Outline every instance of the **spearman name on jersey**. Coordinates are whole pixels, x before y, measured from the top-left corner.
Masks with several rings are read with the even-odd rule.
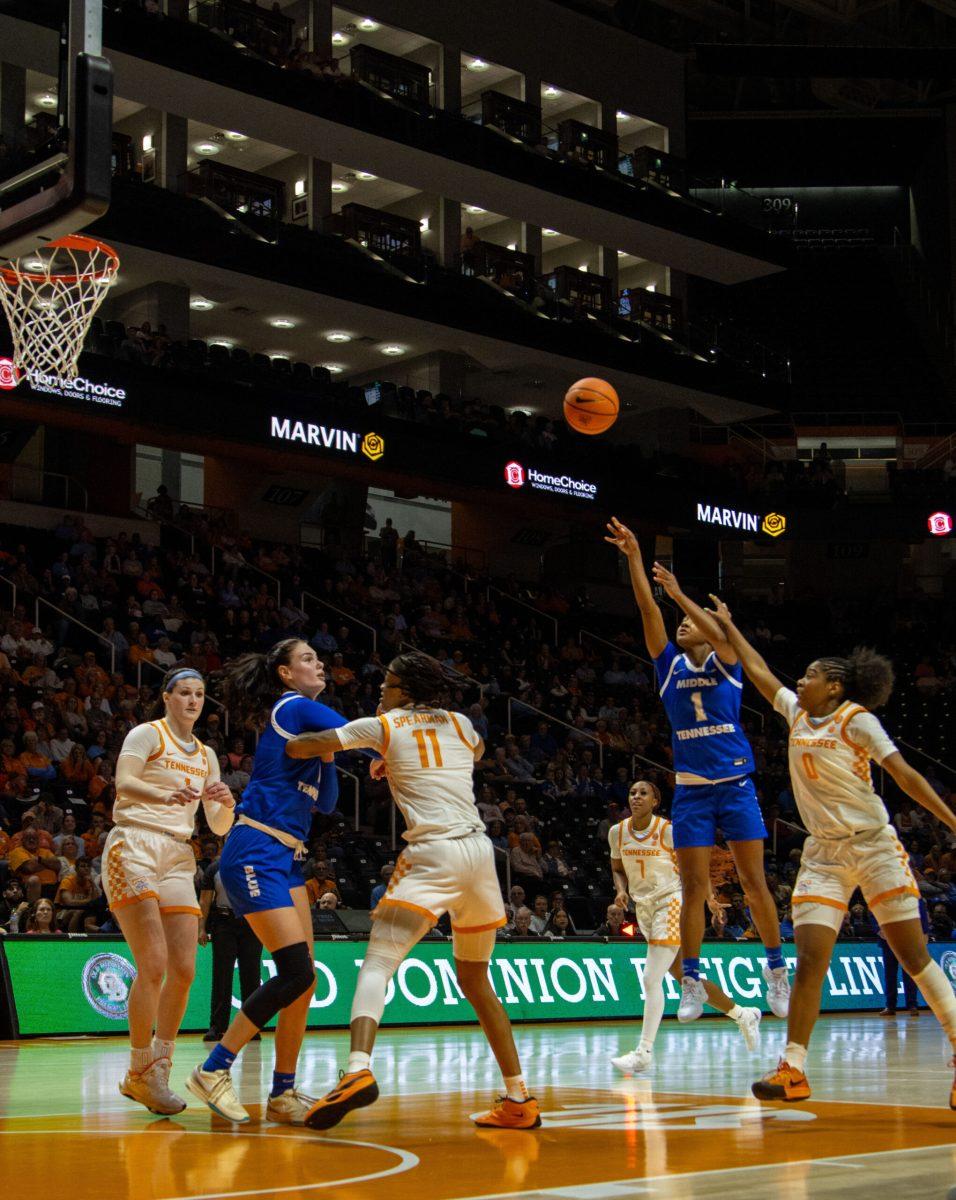
[[[668,642],[661,654],[654,659],[659,692],[671,725],[674,766],[678,785],[711,784],[749,775],[754,769],[753,753],[739,722],[744,674],[740,664],[724,664],[713,651],[698,669],[673,643]]]
[[[295,692],[286,692],[271,710],[270,721],[257,746],[252,777],[244,792],[236,812],[304,840],[308,836],[314,809],[331,812],[337,796],[336,775],[331,763],[325,768],[320,759],[293,759],[285,754],[286,743],[298,734],[338,728],[346,724],[345,718],[327,706]]]

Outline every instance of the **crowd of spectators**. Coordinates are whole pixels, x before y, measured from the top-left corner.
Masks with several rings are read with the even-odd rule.
[[[15,588],[16,602],[0,622],[0,929],[23,932],[116,930],[99,886],[100,853],[111,824],[116,757],[127,731],[146,718],[164,671],[175,663],[191,664],[212,679],[231,656],[297,634],[309,640],[327,664],[326,702],[350,718],[374,713],[385,662],[407,645],[419,646],[439,659],[450,673],[448,705],[468,714],[488,747],[475,770],[476,803],[497,851],[510,922],[501,936],[549,937],[634,930],[614,904],[607,848],[608,829],[626,816],[629,784],[646,777],[671,795],[669,731],[631,622],[602,621],[581,593],[570,599],[555,589],[499,579],[502,591],[429,555],[410,531],[400,539],[391,524],[363,550],[334,547],[321,551],[264,543],[217,528],[216,573],[200,526],[194,552],[132,533],[97,539],[78,519],[65,516],[48,532],[0,528],[0,575]],[[886,608],[790,603],[777,592],[743,623],[774,663],[804,664],[833,632],[892,633],[899,663],[909,665],[897,689],[912,704],[946,702],[956,679],[956,651],[927,596]],[[372,907],[388,880],[402,827],[384,781],[371,780],[360,761],[343,756],[339,811],[315,820],[306,871],[318,929],[332,929],[336,909]],[[784,732],[769,713],[745,711],[757,765],[756,780],[768,826],[767,872],[786,936],[792,936],[790,898],[803,838],[788,778]],[[956,838],[899,795],[887,797],[930,913],[933,937],[950,937],[956,906]],[[211,700],[196,732],[219,757],[223,779],[239,796],[252,771],[258,729],[238,726]],[[721,845],[714,854],[713,881],[728,918],[715,937],[747,939],[755,934],[729,851]],[[221,846],[201,825],[194,840],[198,882]],[[844,935],[870,938],[875,928],[864,906],[853,905]],[[944,769],[923,758],[916,760],[943,796],[948,793]],[[905,702],[888,717],[891,730],[905,732]],[[606,642],[574,636],[582,624],[600,631]],[[323,603],[306,610],[300,605],[303,586]]]

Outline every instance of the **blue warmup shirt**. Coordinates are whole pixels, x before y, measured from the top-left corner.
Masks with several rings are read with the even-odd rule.
[[[238,813],[304,840],[308,837],[314,810],[325,813],[333,812],[338,796],[337,774],[333,766],[324,764],[319,758],[294,759],[285,754],[286,743],[297,734],[338,728],[347,724],[346,719],[332,709],[297,692],[286,692],[271,710],[269,726],[262,735],[256,749],[252,776],[236,809]]]
[[[673,643],[668,642],[661,654],[654,660],[658,689],[671,725],[674,768],[679,783],[726,780],[750,774],[754,769],[753,752],[740,724],[743,672],[740,664],[724,664],[713,651],[699,669]]]

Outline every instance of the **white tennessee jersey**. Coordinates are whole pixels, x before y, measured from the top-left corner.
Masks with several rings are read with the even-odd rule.
[[[862,706],[846,701],[826,718],[812,719],[799,704],[796,693],[783,687],[775,695],[774,708],[789,724],[789,769],[795,799],[802,821],[813,836],[824,839],[844,838],[853,834],[886,826],[889,820],[885,804],[873,789],[870,760],[880,764],[897,749],[877,718]]]
[[[395,708],[379,716],[359,719],[335,730],[343,749],[371,748],[379,751],[386,763],[391,794],[406,822],[407,830],[402,836],[410,843],[456,838],[486,831],[475,804],[473,784],[474,750],[481,741],[469,719],[461,714],[438,709],[414,708]]]
[[[629,896],[639,905],[653,904],[680,892],[681,888],[674,848],[671,822],[654,814],[647,828],[640,832],[632,831],[630,817],[611,827],[608,837],[611,857],[622,861],[628,884]]]
[[[190,743],[182,743],[174,736],[165,718],[134,727],[126,736],[119,757],[131,756],[144,762],[138,778],[169,793],[188,785],[201,794],[208,783],[218,782],[220,775],[218,760],[197,738]],[[114,806],[114,819],[117,825],[134,825],[169,833],[181,838],[191,838],[194,832],[196,811],[200,801],[183,806],[125,796],[119,791]],[[210,826],[218,835],[224,833],[232,823],[232,811],[216,802],[203,801]]]

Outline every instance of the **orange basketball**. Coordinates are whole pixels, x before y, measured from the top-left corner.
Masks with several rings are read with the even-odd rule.
[[[610,383],[599,378],[584,378],[573,384],[564,397],[564,414],[566,422],[576,431],[589,435],[601,434],[611,427],[617,419],[620,406],[618,395]]]

